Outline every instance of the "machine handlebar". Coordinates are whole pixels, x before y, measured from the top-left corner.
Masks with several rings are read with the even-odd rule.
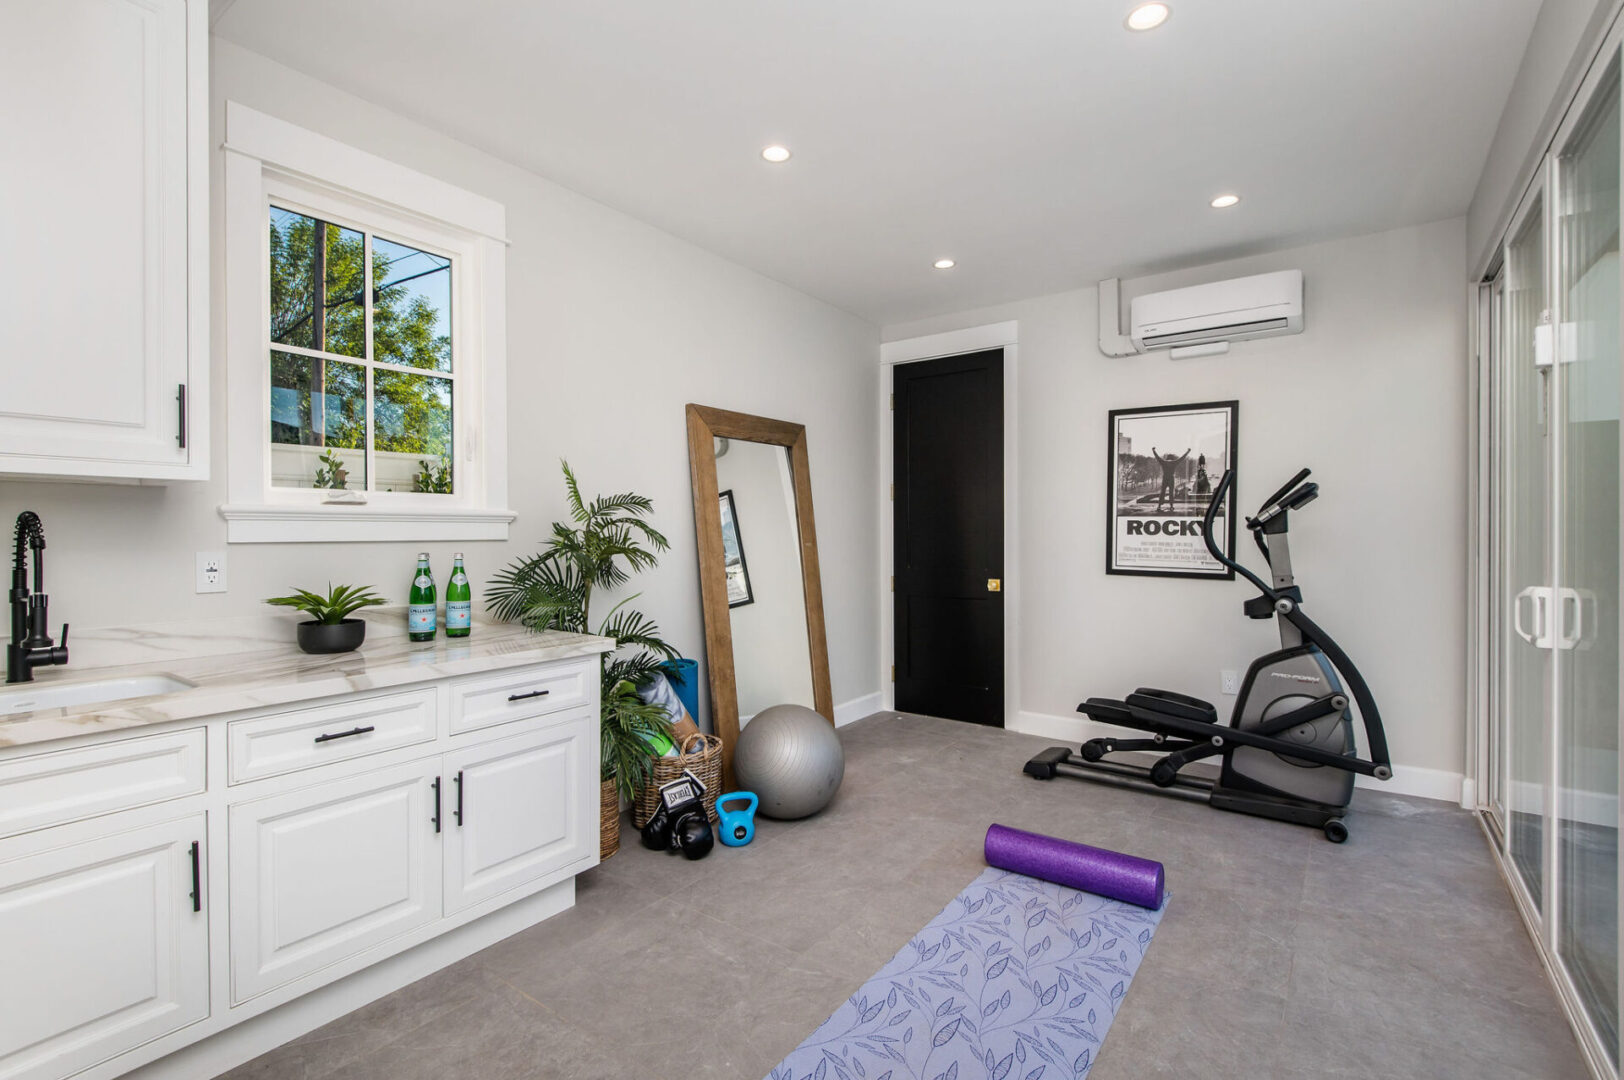
[[[1345,680],[1361,714],[1372,761],[1380,768],[1375,774],[1383,780],[1390,776],[1390,759],[1379,710],[1361,674],[1347,655],[1327,633],[1304,614],[1297,599],[1273,588],[1244,566],[1224,554],[1212,534],[1218,509],[1233,485],[1233,470],[1226,470],[1214,491],[1203,520],[1202,534],[1205,545],[1215,559],[1245,578],[1273,603],[1281,616],[1297,627],[1304,640],[1318,646]],[[1265,503],[1265,508],[1286,503],[1281,509],[1292,509],[1317,497],[1317,484],[1298,486],[1310,471],[1304,469]],[[1253,526],[1254,535],[1267,557],[1267,549],[1257,528]],[[1289,601],[1283,608],[1278,606],[1283,597]]]
[[[1259,515],[1270,506],[1278,504],[1304,480],[1311,474],[1311,470],[1305,466],[1293,477],[1284,484],[1262,503],[1259,511]]]

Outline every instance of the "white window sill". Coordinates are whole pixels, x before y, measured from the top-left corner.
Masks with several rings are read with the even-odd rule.
[[[228,525],[227,543],[275,543],[506,540],[516,514],[510,510],[407,508],[391,508],[368,505],[275,506],[227,504],[218,510]]]

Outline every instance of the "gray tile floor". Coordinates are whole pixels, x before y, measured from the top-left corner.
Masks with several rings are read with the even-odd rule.
[[[1043,784],[1020,775],[1020,764],[1048,741],[920,717],[880,714],[841,730],[848,763],[843,790],[827,813],[800,823],[762,822],[756,842],[694,863],[642,850],[629,830],[619,855],[579,879],[576,907],[228,1073],[230,1079],[271,1078],[370,1080],[672,1078],[759,1080],[980,871],[984,827],[994,820],[1163,860],[1174,898],[1091,1073],[1092,1080],[1187,1077],[1275,1080],[1327,1077],[1583,1079],[1586,1069],[1472,815],[1442,804],[1360,791],[1349,821],[1353,839],[1335,847],[1314,831],[1063,778]]]

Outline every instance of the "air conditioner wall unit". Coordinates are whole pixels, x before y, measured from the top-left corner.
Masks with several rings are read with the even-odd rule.
[[[1241,278],[1140,296],[1131,300],[1130,335],[1134,347],[1142,351],[1164,348],[1183,349],[1226,342],[1300,333],[1303,329],[1303,275],[1298,269]]]

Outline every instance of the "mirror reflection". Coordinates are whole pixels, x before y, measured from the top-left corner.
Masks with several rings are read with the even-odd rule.
[[[815,705],[797,516],[790,452],[783,446],[717,437],[713,442],[721,529],[740,727],[761,710],[779,704]]]

